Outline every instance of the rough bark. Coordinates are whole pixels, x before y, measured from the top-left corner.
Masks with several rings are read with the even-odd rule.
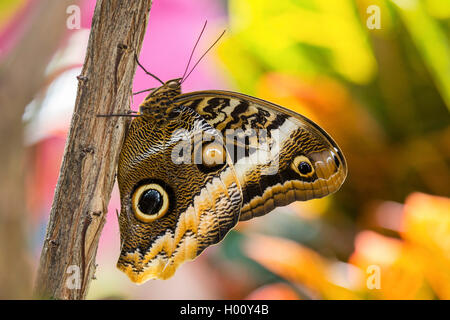
[[[35,292],[37,296],[44,298],[67,299],[82,299],[86,297],[88,288],[95,271],[95,259],[99,238],[106,219],[107,207],[114,182],[118,157],[128,121],[122,117],[98,118],[97,114],[125,113],[128,109],[133,77],[136,66],[133,54],[139,54],[144,36],[152,0],[131,1],[109,0],[98,0],[95,8],[85,62],[80,76],[75,107],[51,212],[37,276]]]
[[[65,23],[67,5],[76,3],[76,1],[63,0],[59,1],[43,0],[28,6],[23,24],[25,29],[24,33],[13,48],[2,61],[0,67],[0,104],[1,108],[0,127],[0,243],[0,299],[23,299],[29,297],[31,293],[31,270],[28,262],[26,229],[27,223],[24,201],[26,193],[24,189],[24,176],[25,172],[22,116],[25,108],[42,86],[45,78],[45,69],[49,60],[55,52],[66,30]]]

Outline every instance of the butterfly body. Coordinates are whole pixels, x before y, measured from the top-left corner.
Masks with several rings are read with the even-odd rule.
[[[237,93],[222,91],[203,91],[181,94],[180,79],[175,79],[152,91],[142,103],[139,117],[133,119],[121,151],[118,172],[118,181],[121,197],[121,211],[119,218],[121,237],[121,253],[118,265],[134,282],[141,283],[149,279],[171,277],[180,264],[197,256],[208,246],[218,243],[237,222],[266,214],[275,208],[296,201],[323,197],[338,190],[347,175],[346,161],[337,145],[325,131],[308,119],[289,110],[262,100]]]

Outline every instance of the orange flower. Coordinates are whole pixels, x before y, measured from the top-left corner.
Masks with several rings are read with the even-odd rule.
[[[431,299],[433,296],[426,284],[424,276],[422,271],[424,262],[423,257],[414,247],[400,240],[384,236],[371,231],[363,231],[357,235],[355,242],[355,251],[348,261],[366,272],[365,283],[360,284],[365,287],[369,298],[388,299]]]
[[[404,217],[402,227],[402,237],[418,246],[422,247],[450,262],[450,199],[442,197],[428,195],[420,193],[413,193],[406,199]]]
[[[271,271],[295,284],[300,285],[311,298],[340,299],[357,299],[359,296],[347,288],[338,285],[332,282],[331,278],[332,264],[317,253],[312,250],[293,241],[279,238],[259,235],[249,235],[250,241],[246,242],[244,249],[247,255]]]
[[[406,199],[402,229],[402,237],[416,247],[420,251],[424,258],[425,268],[424,272],[430,284],[438,296],[442,299],[450,299],[450,199],[442,197],[428,195],[420,193],[413,193]]]

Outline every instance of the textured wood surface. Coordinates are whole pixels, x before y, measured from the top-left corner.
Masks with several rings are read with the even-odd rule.
[[[84,299],[95,272],[95,259],[99,237],[105,222],[108,204],[115,178],[118,156],[128,121],[123,117],[97,118],[97,114],[125,113],[128,109],[133,77],[136,69],[134,54],[139,54],[145,32],[152,0],[131,1],[109,0],[98,0],[95,8],[85,62],[80,76],[75,107],[60,173],[48,224],[46,238],[43,248],[36,282],[35,293],[38,297],[61,299]]]
[[[0,299],[22,299],[29,298],[31,294],[31,267],[29,260],[27,227],[30,223],[29,218],[26,214],[25,199],[26,195],[24,179],[28,168],[26,167],[22,116],[26,106],[36,95],[45,83],[45,70],[49,61],[56,51],[67,30],[65,25],[67,16],[66,7],[78,1],[66,0],[56,1],[50,0],[42,0],[28,3],[19,15],[21,19],[21,29],[23,33],[18,32],[17,41],[9,51],[3,53],[0,69],[0,104],[1,108],[0,127],[0,240]]]

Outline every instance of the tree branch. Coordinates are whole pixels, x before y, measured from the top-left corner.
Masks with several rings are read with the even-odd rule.
[[[27,249],[26,228],[28,220],[26,214],[24,203],[24,178],[26,170],[24,163],[25,155],[23,141],[23,128],[22,117],[25,107],[33,98],[43,85],[46,65],[57,49],[66,30],[65,23],[67,6],[75,2],[70,0],[63,0],[55,2],[51,0],[44,0],[27,5],[26,19],[23,23],[26,29],[18,42],[3,60],[0,66],[0,105],[2,109],[0,120],[0,144],[3,148],[0,157],[0,299],[21,299],[28,298],[31,293],[31,273],[30,266],[27,260]]]
[[[128,111],[132,82],[136,67],[133,57],[140,51],[146,28],[151,0],[133,1],[107,0],[97,0],[85,61],[79,82],[75,107],[53,203],[39,267],[35,291],[38,297],[62,299],[84,299],[95,270],[95,258],[100,234],[105,222],[108,204],[114,182],[118,157],[128,121],[122,117],[96,118],[97,114],[123,113]]]

